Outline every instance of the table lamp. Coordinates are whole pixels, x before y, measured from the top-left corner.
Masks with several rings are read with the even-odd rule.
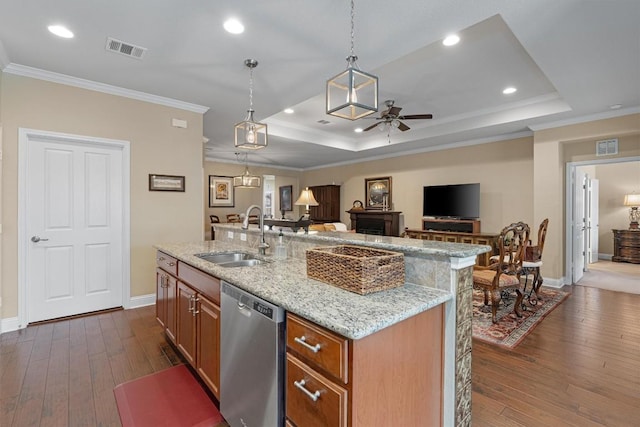
[[[640,194],[627,194],[624,198],[624,205],[630,207],[630,211],[629,215],[630,221],[629,230],[640,230],[639,226],[640,216],[640,210],[638,209],[640,206]]]
[[[299,197],[295,203],[295,205],[304,205],[306,209],[305,215],[308,219],[309,216],[309,206],[318,206],[319,204],[314,197],[313,193],[307,186],[301,193]]]

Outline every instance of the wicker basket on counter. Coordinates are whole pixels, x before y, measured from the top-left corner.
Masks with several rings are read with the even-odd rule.
[[[313,248],[306,251],[307,267],[307,273],[308,277],[321,281],[346,290],[362,295],[402,286],[405,281],[404,255],[401,253],[359,246],[343,245],[338,246]]]

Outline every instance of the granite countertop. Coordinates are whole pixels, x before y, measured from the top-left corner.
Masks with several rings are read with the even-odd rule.
[[[166,243],[154,245],[156,248],[188,264],[234,285],[300,316],[349,338],[359,339],[452,299],[452,293],[424,286],[407,283],[400,287],[363,296],[308,278],[306,274],[306,261],[298,259],[275,260],[270,256],[264,257],[265,263],[249,267],[223,268],[195,256],[195,254],[236,250],[247,252],[256,253],[255,249],[241,248],[234,244],[220,241],[204,241],[189,243]]]

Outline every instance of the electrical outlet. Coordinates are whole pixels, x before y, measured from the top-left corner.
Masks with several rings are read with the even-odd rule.
[[[227,234],[228,239],[233,239],[234,235],[234,232],[232,231],[228,231]]]
[[[241,233],[240,238],[241,241],[246,241],[247,239],[246,233]]]

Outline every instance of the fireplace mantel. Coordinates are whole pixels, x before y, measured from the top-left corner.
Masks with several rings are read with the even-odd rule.
[[[383,235],[388,236],[400,236],[399,218],[401,211],[366,210],[366,209],[356,210],[353,209],[346,212],[350,213],[351,229],[358,231],[358,220],[368,221],[371,220],[377,220],[384,221],[384,231]]]

